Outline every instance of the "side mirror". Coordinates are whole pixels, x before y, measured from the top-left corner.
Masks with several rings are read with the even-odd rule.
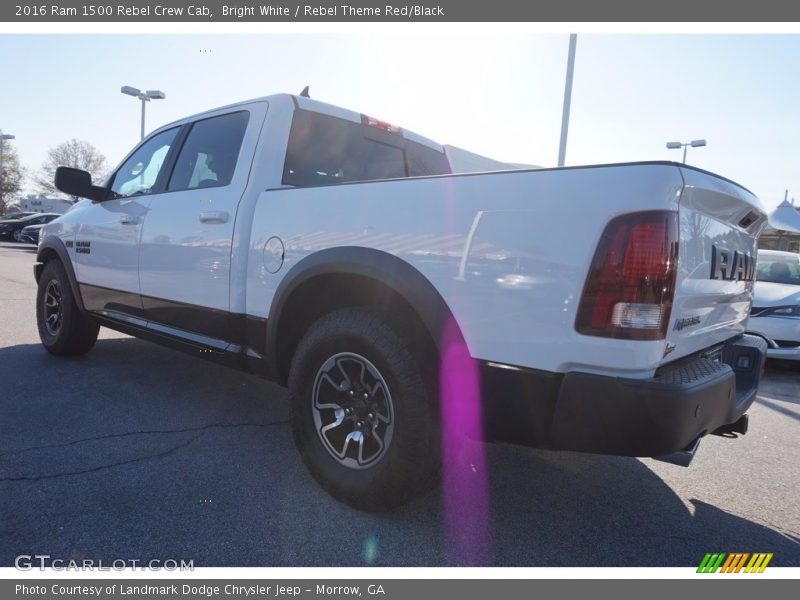
[[[92,185],[91,175],[87,172],[79,169],[61,166],[56,169],[54,184],[57,189],[71,196],[88,198],[94,201],[102,201],[106,199],[109,191],[101,187]]]

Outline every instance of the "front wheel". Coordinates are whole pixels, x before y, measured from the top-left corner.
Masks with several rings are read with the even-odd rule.
[[[389,324],[370,311],[355,308],[336,311],[323,317],[313,325],[301,341],[292,361],[289,380],[292,428],[297,446],[307,467],[320,484],[336,498],[354,507],[365,510],[384,510],[400,505],[432,485],[439,470],[439,419],[433,386],[425,380],[424,373],[409,345]]]
[[[63,265],[58,260],[51,260],[45,265],[39,278],[36,309],[38,330],[42,344],[51,354],[70,356],[85,354],[94,346],[99,332],[99,325],[88,318],[79,310]]]

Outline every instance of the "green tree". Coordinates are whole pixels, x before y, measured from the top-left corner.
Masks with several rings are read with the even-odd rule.
[[[54,177],[57,167],[65,166],[83,170],[89,172],[92,176],[92,180],[98,184],[104,180],[107,174],[106,159],[94,146],[85,141],[76,140],[74,138],[51,149],[38,174],[35,179],[37,190],[42,196],[65,196],[54,187]],[[80,198],[73,196],[69,196],[72,202],[76,202]]]
[[[24,169],[20,166],[18,156],[16,150],[11,144],[9,140],[4,140],[2,144],[2,155],[0,158],[0,214],[5,214],[10,203],[17,198],[22,189],[24,177]]]

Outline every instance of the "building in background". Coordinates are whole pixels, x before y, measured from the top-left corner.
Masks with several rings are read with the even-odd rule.
[[[73,204],[66,199],[56,198],[51,198],[29,195],[15,202],[11,210],[16,210],[26,212],[53,213],[57,213],[64,214]]]
[[[800,211],[786,199],[769,216],[769,226],[764,230],[759,238],[758,245],[759,249],[777,250],[793,252],[800,252]]]

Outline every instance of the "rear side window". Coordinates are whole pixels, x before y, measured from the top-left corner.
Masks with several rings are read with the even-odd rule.
[[[405,139],[400,135],[346,120],[305,110],[297,109],[294,114],[283,172],[283,184],[301,187],[307,187],[348,182],[444,174],[450,173],[449,165],[444,154],[424,145]]]
[[[167,187],[169,191],[225,186],[230,184],[236,165],[249,117],[248,111],[241,111],[194,122],[179,154],[171,177]]]

